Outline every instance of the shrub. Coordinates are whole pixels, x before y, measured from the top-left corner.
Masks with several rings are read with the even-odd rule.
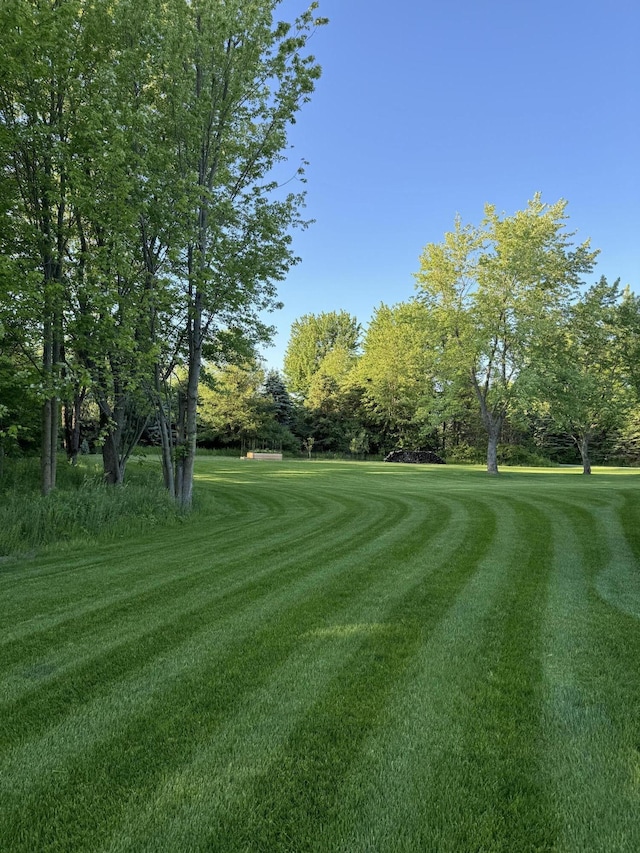
[[[498,459],[499,463],[504,465],[534,467],[552,467],[553,463],[546,457],[532,451],[520,445],[507,444],[498,446]]]
[[[446,451],[445,458],[446,462],[456,464],[477,464],[486,461],[486,449],[481,449],[463,442],[460,443],[450,448]]]

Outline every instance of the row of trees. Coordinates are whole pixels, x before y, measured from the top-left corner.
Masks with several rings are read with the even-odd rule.
[[[575,246],[566,230],[566,201],[546,206],[538,195],[513,216],[501,216],[489,205],[479,227],[458,221],[442,242],[427,245],[421,257],[416,299],[393,307],[379,306],[363,337],[356,319],[343,312],[306,316],[295,322],[284,362],[289,389],[302,401],[318,440],[326,445],[356,448],[388,449],[395,445],[424,446],[460,456],[465,446],[478,444],[480,432],[484,434],[488,472],[498,472],[498,444],[504,435],[539,450],[567,437],[579,452],[585,473],[590,472],[593,440],[616,437],[619,447],[624,435],[633,435],[640,392],[638,365],[640,334],[640,302],[638,297],[603,278],[587,289],[582,279],[593,270],[597,254],[586,241]]]
[[[587,243],[574,247],[564,230],[565,202],[547,206],[537,197],[513,217],[498,217],[490,206],[479,228],[458,223],[440,244],[428,244],[421,259],[416,299],[393,306],[379,305],[365,330],[345,311],[303,316],[293,324],[282,373],[266,373],[254,354],[220,366],[207,361],[200,373],[197,433],[204,446],[262,447],[359,453],[383,453],[398,446],[431,448],[451,459],[473,460],[484,438],[489,472],[497,471],[500,439],[505,457],[525,459],[533,452],[568,460],[579,452],[585,472],[590,472],[592,447],[631,462],[637,458],[639,414],[640,299],[603,278],[590,287],[581,287],[581,276],[591,271],[596,256]],[[6,404],[0,414],[0,438],[24,441],[38,430],[34,413],[39,389],[17,349],[0,360],[0,386]],[[130,414],[139,416],[128,447],[142,434],[144,439],[164,446],[165,434],[180,434],[175,411],[162,407],[153,418],[139,397]],[[78,406],[66,431],[99,444],[104,442],[103,409],[95,392],[74,401]],[[190,378],[185,364],[166,381],[167,399],[184,398]],[[7,411],[14,419],[7,427]]]
[[[306,46],[319,19],[314,2],[292,25],[273,22],[277,0],[11,0],[0,5],[0,451],[39,439],[44,494],[54,487],[61,424],[68,456],[75,459],[83,440],[82,419],[90,411],[92,436],[101,447],[107,482],[121,483],[129,455],[143,435],[160,443],[166,487],[183,507],[191,503],[196,436],[210,443],[251,441],[352,452],[381,451],[398,445],[429,446],[459,455],[485,433],[488,470],[496,472],[500,437],[571,435],[588,471],[592,440],[632,422],[638,399],[638,298],[603,279],[585,291],[597,253],[566,231],[565,201],[546,206],[537,195],[521,212],[505,217],[489,205],[479,226],[457,223],[442,242],[427,245],[422,256],[415,299],[393,307],[380,305],[364,333],[357,320],[344,312],[303,316],[293,327],[282,375],[264,376],[252,353],[272,332],[261,318],[277,306],[276,284],[296,260],[291,249],[291,228],[302,225],[303,194],[279,188],[290,125],[321,72]]]
[[[0,5],[0,315],[1,362],[0,446],[36,433],[30,413],[34,397],[41,407],[42,491],[54,489],[61,419],[70,458],[79,451],[81,411],[89,399],[98,409],[106,480],[121,483],[129,454],[153,419],[161,443],[165,484],[181,505],[191,504],[200,376],[204,361],[215,364],[270,337],[262,314],[277,307],[276,284],[296,260],[291,249],[291,227],[301,226],[302,192],[281,192],[276,179],[286,152],[288,127],[313,90],[320,69],[305,47],[314,28],[325,21],[315,16],[316,2],[292,24],[273,22],[277,0],[9,0]]]

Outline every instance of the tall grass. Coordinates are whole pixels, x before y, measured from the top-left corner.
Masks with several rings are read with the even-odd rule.
[[[104,484],[100,467],[94,459],[82,460],[76,467],[60,462],[57,489],[44,498],[38,491],[38,461],[34,459],[20,459],[7,462],[0,486],[0,556],[7,556],[61,543],[82,540],[106,540],[136,533],[155,525],[166,524],[179,517],[179,512],[163,488],[159,470],[156,466],[130,464],[125,485],[114,488]]]

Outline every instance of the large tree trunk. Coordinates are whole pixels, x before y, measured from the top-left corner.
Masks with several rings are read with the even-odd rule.
[[[105,482],[110,485],[121,485],[124,480],[124,467],[121,463],[120,457],[121,427],[113,413],[108,411],[106,402],[101,402],[100,407],[100,416],[101,430],[104,435],[102,448],[103,468],[103,474]]]
[[[114,434],[110,433],[104,441],[102,448],[104,478],[106,483],[110,485],[121,485],[124,480],[124,467],[121,463],[117,445],[117,440]]]
[[[487,388],[481,388],[477,380],[474,372],[472,372],[472,384],[481,409],[481,414],[483,423],[487,432],[488,439],[487,456],[487,473],[494,475],[498,475],[497,449],[505,417],[505,412],[501,410],[497,411],[492,411],[487,404]]]
[[[490,474],[498,474],[497,448],[502,424],[496,427],[495,424],[490,430],[488,427],[487,467],[487,472]]]
[[[574,440],[576,443],[580,452],[584,475],[590,475],[592,472],[591,467],[591,463],[589,455],[590,433],[586,432],[580,436],[574,436]]]

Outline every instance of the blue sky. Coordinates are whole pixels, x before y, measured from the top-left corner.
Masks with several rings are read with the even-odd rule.
[[[486,201],[508,214],[522,208],[537,190],[548,203],[568,199],[569,228],[601,250],[596,273],[640,289],[640,25],[640,4],[635,0],[485,0],[439,0],[321,0],[318,12],[331,20],[314,34],[310,47],[324,70],[311,102],[303,108],[291,133],[291,162],[308,159],[306,216],[317,220],[307,231],[294,233],[294,249],[302,259],[278,289],[286,308],[270,317],[279,332],[264,354],[269,366],[280,368],[292,321],[303,314],[345,309],[365,325],[380,302],[392,304],[412,297],[420,252],[428,242],[438,242],[459,213],[464,221],[479,223]],[[304,0],[282,0],[277,18],[290,21],[305,5]]]

